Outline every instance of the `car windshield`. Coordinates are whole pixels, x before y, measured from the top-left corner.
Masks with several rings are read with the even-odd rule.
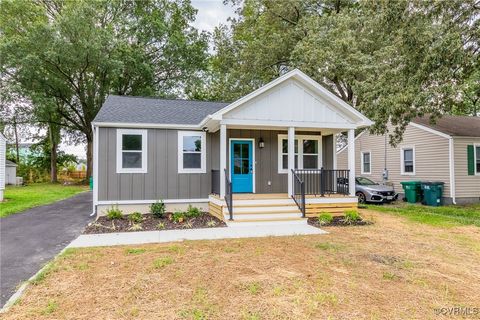
[[[357,184],[362,185],[378,185],[378,183],[376,183],[371,180],[367,178],[361,177],[357,177],[356,180]]]

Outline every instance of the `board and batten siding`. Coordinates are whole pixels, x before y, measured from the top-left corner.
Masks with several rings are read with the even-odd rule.
[[[480,198],[480,175],[468,175],[468,170],[467,145],[480,145],[480,137],[453,137],[454,145],[454,156],[455,180],[456,198],[476,198],[477,202]]]
[[[211,191],[211,180],[212,158],[210,154],[212,147],[212,135],[206,134],[206,173],[178,173],[178,130],[164,129],[147,129],[147,173],[116,173],[116,147],[117,128],[99,128],[98,181],[98,201],[134,200],[181,199],[206,199]]]
[[[445,183],[443,197],[450,197],[449,148],[449,139],[410,125],[408,125],[403,136],[403,140],[397,147],[393,148],[387,142],[386,153],[386,166],[389,172],[389,182],[393,183],[394,187],[397,192],[403,192],[400,181],[412,181],[416,180],[429,181],[440,181]],[[365,132],[355,140],[355,158],[356,172],[357,176],[363,176],[378,182],[383,181],[383,171],[385,167],[385,136],[381,135],[372,135],[367,132]],[[414,147],[415,151],[415,175],[401,175],[401,147]],[[361,152],[371,151],[371,174],[361,174]],[[337,167],[346,166],[348,162],[347,147],[337,154]]]
[[[220,145],[219,132],[206,134],[206,173],[178,173],[178,130],[166,129],[147,129],[147,173],[116,173],[116,142],[117,128],[99,128],[98,183],[98,201],[105,201],[176,199],[206,199],[211,192],[211,170],[219,170],[219,151]],[[271,130],[227,129],[227,144],[229,139],[242,138],[255,138],[255,183],[256,193],[280,193],[287,192],[288,186],[288,174],[278,174],[278,134],[287,134],[287,131]],[[322,136],[322,156],[325,169],[333,169],[333,136]],[[265,141],[265,148],[259,149],[258,143],[260,136]],[[318,135],[318,132],[296,132],[299,134]],[[229,152],[227,148],[227,166],[229,163]]]

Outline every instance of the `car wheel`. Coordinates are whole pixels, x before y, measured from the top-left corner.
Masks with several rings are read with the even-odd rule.
[[[362,204],[366,203],[366,198],[365,194],[361,192],[357,192],[356,195],[358,198],[358,202]]]

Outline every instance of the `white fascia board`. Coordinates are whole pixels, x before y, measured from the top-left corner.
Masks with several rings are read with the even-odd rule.
[[[143,128],[141,129],[150,128],[155,128],[176,129],[193,129],[200,130],[202,127],[199,125],[174,124],[166,124],[144,123],[130,123],[110,122],[95,122],[91,124],[97,127],[103,127],[126,128]]]
[[[434,129],[428,127],[423,125],[412,122],[410,122],[410,126],[411,124],[412,126],[423,130],[448,139],[450,139],[452,136],[449,135]]]
[[[302,128],[307,128],[317,129],[321,128],[328,129],[346,129],[344,130],[352,129],[356,129],[358,126],[354,124],[338,124],[330,122],[314,122],[292,121],[283,121],[261,120],[256,120],[234,119],[225,119],[220,121],[221,124],[230,125],[260,126],[273,127],[280,127],[285,128],[289,127]]]

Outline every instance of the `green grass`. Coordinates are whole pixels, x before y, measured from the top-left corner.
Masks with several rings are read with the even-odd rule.
[[[41,183],[37,184],[33,184],[26,186],[6,186],[4,197],[5,202],[0,202],[0,218],[1,218],[35,207],[52,203],[64,199],[68,198],[74,195],[87,190],[87,186],[80,186],[76,185],[72,186],[64,186],[60,184]]]
[[[480,204],[460,206],[462,205],[454,205],[438,207],[432,207],[414,204],[400,204],[398,205],[386,205],[382,206],[374,205],[367,205],[368,209],[396,214],[404,216],[413,221],[431,225],[444,227],[460,225],[475,225],[480,227]]]

